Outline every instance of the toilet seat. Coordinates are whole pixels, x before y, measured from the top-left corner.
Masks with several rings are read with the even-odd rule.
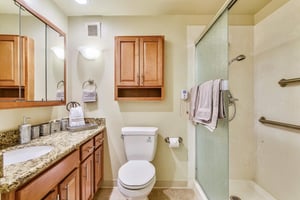
[[[129,161],[120,168],[118,174],[119,179],[119,183],[125,188],[135,190],[144,188],[151,184],[152,182],[155,178],[155,169],[153,165],[148,161],[144,160],[133,160]]]

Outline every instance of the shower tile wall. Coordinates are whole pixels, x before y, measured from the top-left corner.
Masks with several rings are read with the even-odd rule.
[[[239,62],[233,62],[229,68],[229,74],[230,90],[234,97],[238,99],[236,102],[236,116],[229,124],[229,160],[230,158],[229,167],[229,175],[230,179],[254,179],[256,154],[256,137],[253,128],[253,109],[254,105],[253,92],[253,26],[229,26],[229,59],[236,57],[237,55],[244,54],[247,58]],[[234,113],[232,107],[230,107],[230,114]]]
[[[286,4],[264,20],[255,26],[254,34],[255,36],[254,44],[255,54],[255,70],[254,74],[255,96],[255,130],[258,137],[257,144],[257,166],[256,179],[257,183],[267,190],[276,198],[280,200],[300,200],[300,192],[299,188],[300,182],[300,158],[299,154],[300,150],[300,136],[299,131],[290,130],[276,127],[263,125],[257,121],[261,115],[269,119],[299,125],[300,123],[300,85],[296,84],[283,88],[280,87],[277,82],[283,78],[300,78],[300,11],[300,0],[290,0]]]

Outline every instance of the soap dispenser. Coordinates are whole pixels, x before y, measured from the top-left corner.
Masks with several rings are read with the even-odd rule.
[[[31,118],[27,117],[24,116],[23,119],[23,123],[24,124],[20,125],[19,129],[20,133],[20,143],[22,144],[30,142],[31,138],[31,125],[27,123],[27,120]]]

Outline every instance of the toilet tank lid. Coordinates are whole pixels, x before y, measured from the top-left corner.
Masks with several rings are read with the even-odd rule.
[[[156,135],[158,130],[158,128],[156,127],[123,127],[122,130],[122,135]]]

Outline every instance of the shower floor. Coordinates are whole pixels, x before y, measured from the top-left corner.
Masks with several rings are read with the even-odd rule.
[[[230,180],[229,185],[229,192],[230,196],[236,196],[240,198],[242,200],[277,200],[268,193],[262,188],[254,182],[249,180]]]

